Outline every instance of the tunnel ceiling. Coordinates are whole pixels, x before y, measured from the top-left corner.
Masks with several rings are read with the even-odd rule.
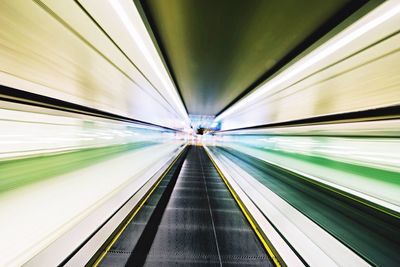
[[[350,10],[354,11],[366,1],[330,0],[272,0],[166,0],[141,0],[141,5],[158,43],[160,50],[177,85],[189,113],[193,114],[216,115],[240,97],[276,71],[291,59],[300,53],[319,37],[328,31],[347,16]]]

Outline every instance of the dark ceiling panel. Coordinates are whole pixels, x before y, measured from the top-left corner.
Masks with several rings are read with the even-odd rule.
[[[244,93],[253,88],[258,81],[281,66],[284,59],[290,60],[289,56],[293,57],[303,51],[297,51],[302,44],[310,45],[304,42],[312,36],[336,15],[347,8],[358,8],[366,1],[332,0],[229,0],[143,0],[141,2],[149,22],[162,50],[171,72],[175,79],[186,106],[190,114],[215,115]]]

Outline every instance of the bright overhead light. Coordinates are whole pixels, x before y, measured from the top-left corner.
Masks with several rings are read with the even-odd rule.
[[[157,63],[150,50],[156,51],[155,47],[150,47],[143,41],[143,37],[144,38],[150,39],[150,36],[143,36],[138,32],[139,27],[145,28],[143,23],[137,10],[135,5],[133,5],[134,15],[139,19],[135,22],[131,20],[119,1],[117,0],[110,0],[109,2],[113,9],[118,14],[119,18],[128,32],[130,36],[138,47],[150,65],[153,70],[161,81],[166,90],[171,98],[174,102],[176,107],[181,114],[187,123],[189,120],[188,115],[172,83],[168,77],[168,75],[164,67],[161,63]]]
[[[272,89],[282,84],[308,68],[316,64],[363,35],[396,15],[400,12],[400,1],[388,1],[386,5],[384,4],[375,11],[363,19],[367,22],[360,26],[356,26],[347,30],[343,37],[331,42],[307,56],[277,76],[237,103],[218,116],[215,120],[219,121],[237,111],[241,108],[260,97]],[[378,13],[382,13],[381,15],[375,16]],[[369,18],[376,16],[373,20]]]

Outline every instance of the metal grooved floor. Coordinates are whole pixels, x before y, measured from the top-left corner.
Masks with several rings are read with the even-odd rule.
[[[202,147],[191,147],[179,173],[175,185],[164,210],[153,239],[148,253],[144,261],[144,266],[266,266],[273,266],[260,242],[254,233],[211,162]],[[164,189],[172,179],[173,167],[159,187],[150,198],[131,223],[122,234],[101,263],[100,266],[114,266],[135,265],[135,246],[140,245],[140,236],[154,209],[154,205],[157,204]]]

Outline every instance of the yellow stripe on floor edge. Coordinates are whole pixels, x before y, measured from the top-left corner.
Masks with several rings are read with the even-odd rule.
[[[152,194],[158,186],[165,176],[176,162],[181,156],[184,151],[185,151],[186,147],[185,147],[163,173],[158,180],[153,186],[152,188],[140,202],[136,209],[125,224],[124,225],[118,232],[114,237],[110,243],[102,253],[97,259],[92,266],[97,267],[114,244],[118,239],[123,232],[130,223],[135,216],[140,210],[144,204]]]
[[[226,178],[213,159],[210,154],[206,151],[206,153],[210,159],[219,174],[230,192],[248,221],[259,239],[263,245],[268,254],[271,258],[275,264],[276,266],[280,267],[281,265],[277,258],[259,230],[256,224],[253,220],[250,214],[246,210],[244,205],[235,192],[231,187]]]

